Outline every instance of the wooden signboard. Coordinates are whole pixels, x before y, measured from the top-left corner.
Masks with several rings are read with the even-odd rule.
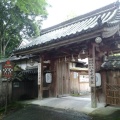
[[[41,83],[41,63],[38,63],[38,85],[42,84]]]
[[[95,77],[95,66],[94,59],[92,58],[88,58],[88,62],[89,74],[89,83],[90,87],[95,87],[96,86]]]

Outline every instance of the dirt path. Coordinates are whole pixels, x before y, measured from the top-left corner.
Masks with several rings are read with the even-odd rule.
[[[89,118],[88,116],[84,114],[79,112],[75,112],[66,110],[55,109],[43,107],[41,107],[37,105],[30,105],[26,107],[25,108],[18,111],[9,115],[8,115],[4,118],[2,119],[5,120],[90,120],[90,116]]]

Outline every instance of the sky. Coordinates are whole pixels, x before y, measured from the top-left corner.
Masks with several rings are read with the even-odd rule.
[[[116,0],[47,0],[48,4],[49,4],[52,6],[47,8],[48,14],[49,14],[47,19],[43,21],[42,29],[47,28],[60,23],[68,19],[69,18],[81,15],[87,13],[91,11],[99,8],[109,4],[118,1]]]

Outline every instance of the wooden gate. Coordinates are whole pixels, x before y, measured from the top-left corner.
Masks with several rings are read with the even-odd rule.
[[[60,60],[56,61],[57,66],[56,70],[57,84],[57,96],[63,96],[69,94],[69,87],[70,89],[69,85],[70,81],[69,80],[69,70],[70,72],[69,68],[69,64],[64,61],[65,60],[61,61],[63,60],[59,61]]]
[[[108,77],[106,85],[106,104],[113,105],[120,105],[120,71],[112,71],[108,72]]]

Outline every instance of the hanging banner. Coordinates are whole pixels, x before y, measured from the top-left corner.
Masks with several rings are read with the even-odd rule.
[[[12,64],[9,60],[7,61],[6,62],[2,64],[2,76],[6,78],[11,78],[13,76],[14,72],[14,67],[13,62]]]
[[[95,75],[95,66],[94,59],[92,58],[88,58],[88,62],[89,74],[89,86],[91,87],[95,87],[96,86]]]

